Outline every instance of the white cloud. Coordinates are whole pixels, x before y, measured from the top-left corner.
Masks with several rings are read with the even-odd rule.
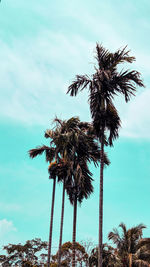
[[[0,238],[1,240],[9,233],[13,231],[17,231],[17,230],[14,226],[12,222],[13,221],[8,221],[7,219],[3,219],[1,220],[0,221]]]
[[[26,124],[42,124],[50,118],[50,114],[52,114],[63,111],[64,103],[61,98],[64,97],[68,86],[66,76],[66,72],[69,73],[76,72],[78,68],[78,64],[83,66],[85,61],[83,60],[86,56],[91,47],[91,43],[86,41],[79,37],[75,36],[70,40],[59,34],[54,34],[50,32],[46,32],[32,39],[19,41],[15,40],[11,47],[5,43],[1,42],[1,47],[0,56],[3,63],[0,67],[1,76],[2,78],[0,82],[1,98],[0,108],[1,116],[19,121]],[[71,74],[69,78],[73,78]],[[83,50],[86,46],[86,51]]]
[[[0,219],[0,254],[4,254],[3,247],[3,246],[8,244],[9,243],[13,243],[17,241],[17,235],[16,237],[17,230],[12,221],[10,221],[6,219],[2,219],[1,221]]]
[[[133,99],[128,105],[128,109],[124,112],[122,128],[122,132],[121,132],[123,136],[138,138],[150,138],[150,108],[149,110],[150,102],[150,90],[147,89]]]

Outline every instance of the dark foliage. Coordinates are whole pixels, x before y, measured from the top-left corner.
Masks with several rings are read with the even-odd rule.
[[[105,243],[104,245],[103,243],[102,258],[103,258],[102,265],[104,267],[115,267],[115,266],[117,267],[116,262],[116,257],[115,253],[116,253],[115,249],[109,245]],[[89,257],[89,267],[97,267],[98,265],[98,247],[95,247],[91,252],[91,253]]]
[[[57,118],[53,121],[57,124],[56,125],[53,130],[53,138],[50,144],[56,145],[60,156],[58,162],[52,162],[49,167],[49,172],[52,178],[57,176],[59,181],[65,180],[66,188],[69,198],[73,205],[75,194],[78,201],[82,202],[83,198],[87,198],[93,192],[92,179],[92,174],[89,170],[87,163],[93,163],[97,166],[100,161],[100,149],[97,141],[95,135],[93,128],[91,124],[86,122],[80,122],[79,117],[74,117],[66,121],[63,121]],[[46,130],[46,135],[52,136],[52,131]],[[105,154],[105,164],[109,165],[109,160]]]
[[[62,253],[61,262],[61,266],[68,267],[72,266],[71,265],[72,252],[73,248],[73,244],[71,242],[67,242],[63,244],[61,248]],[[85,250],[84,245],[83,247],[80,243],[76,242],[75,244],[76,254],[76,262],[77,266],[87,266],[88,262],[88,255]],[[53,259],[51,267],[54,265],[55,266],[57,266],[58,252],[51,258]]]
[[[40,148],[40,146],[34,149],[29,150],[29,155],[31,158],[35,158],[35,157],[44,153],[45,153],[47,163],[48,162],[50,162],[54,159],[55,155],[55,148],[51,147],[49,147],[44,145],[42,146]]]
[[[37,239],[28,240],[24,245],[19,243],[20,244],[10,244],[6,246],[5,246],[2,248],[6,251],[6,255],[0,255],[0,261],[3,267],[16,266],[21,266],[28,267],[33,266],[40,267],[42,262],[43,262],[43,267],[45,262],[42,255],[44,255],[42,251],[45,250],[47,250],[47,242],[43,242],[40,238],[35,238]],[[47,254],[46,251],[44,252],[46,253],[45,256]]]
[[[139,267],[150,266],[150,238],[146,238],[142,239],[143,231],[146,228],[145,225],[141,224],[138,225],[129,229],[127,229],[125,224],[123,223],[122,223],[118,226],[121,228],[121,232],[115,228],[114,228],[112,232],[109,233],[108,238],[110,240],[112,240],[116,247],[118,258],[120,262],[120,266],[124,267],[124,266],[128,267],[130,262],[132,263],[132,267],[141,266]]]
[[[101,45],[97,44],[96,47],[96,55],[95,57],[99,68],[95,67],[95,72],[92,76],[84,75],[77,75],[75,80],[73,82],[69,87],[67,93],[70,93],[71,96],[76,96],[78,92],[83,90],[84,88],[88,88],[89,92],[89,99],[91,114],[96,133],[99,138],[103,135],[105,130],[107,130],[109,134],[108,137],[109,144],[112,145],[114,139],[118,138],[118,131],[120,127],[120,119],[116,109],[115,108],[113,102],[114,96],[118,94],[123,94],[127,103],[131,96],[135,94],[136,90],[136,86],[144,87],[143,83],[140,77],[140,73],[136,71],[124,71],[118,72],[117,68],[120,63],[132,63],[136,58],[129,56],[129,51],[126,50],[126,47],[122,49],[117,50],[115,53],[111,53]]]

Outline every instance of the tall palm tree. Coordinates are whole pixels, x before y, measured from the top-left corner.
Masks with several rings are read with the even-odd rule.
[[[49,169],[50,168],[52,168],[53,164],[55,164],[57,161],[58,156],[56,152],[56,148],[54,147],[50,147],[43,145],[45,146],[38,147],[34,149],[29,150],[29,155],[31,158],[35,158],[37,156],[43,154],[41,153],[45,153],[46,159],[46,161],[50,163]],[[48,254],[48,261],[47,263],[48,267],[50,266],[51,251],[52,237],[53,223],[54,207],[55,197],[56,179],[56,175],[53,174],[53,176],[48,177],[53,180],[52,200],[51,210],[50,223],[49,237]]]
[[[122,49],[118,50],[114,53],[111,53],[101,45],[97,44],[96,47],[96,59],[98,64],[97,68],[95,65],[95,72],[92,76],[84,75],[77,75],[75,79],[68,89],[68,93],[72,96],[76,96],[78,92],[84,90],[82,89],[88,88],[89,94],[89,100],[90,108],[93,124],[97,137],[101,144],[101,155],[100,176],[100,186],[99,209],[99,244],[98,249],[99,253],[98,262],[98,267],[102,267],[102,255],[103,233],[103,180],[104,158],[104,147],[106,143],[104,139],[105,134],[107,131],[108,143],[111,147],[113,144],[113,140],[118,137],[118,131],[120,127],[120,119],[117,111],[114,105],[113,101],[115,95],[119,94],[123,94],[127,103],[130,99],[130,97],[134,94],[136,90],[136,86],[144,86],[142,81],[140,78],[140,73],[136,71],[130,71],[128,70],[119,72],[117,68],[119,64],[124,62],[131,63],[136,59],[133,57],[129,56],[129,51],[126,50],[126,47]]]
[[[135,266],[144,267],[150,267],[150,238],[146,238],[142,239],[143,229],[146,228],[143,224],[140,224],[127,230],[126,225],[122,222],[119,226],[121,229],[121,234],[116,228],[111,232],[109,234],[107,239],[112,240],[115,245],[116,245],[118,257],[121,263],[120,266],[125,267],[137,267]]]

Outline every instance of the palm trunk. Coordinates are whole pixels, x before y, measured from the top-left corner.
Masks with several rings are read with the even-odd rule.
[[[47,267],[48,267],[50,266],[51,252],[52,236],[53,222],[54,207],[55,195],[56,177],[55,179],[54,177],[53,182],[53,186],[52,201],[51,211],[50,226],[49,239],[48,250],[48,254]]]
[[[75,257],[75,249],[76,235],[76,225],[77,211],[77,197],[75,194],[74,207],[73,222],[73,239],[72,244],[73,248],[72,253],[72,267],[75,267],[76,266]]]
[[[104,134],[101,139],[101,156],[100,154],[101,159],[100,174],[100,187],[99,204],[99,238],[98,255],[98,267],[102,267],[102,254],[103,238],[103,177],[104,161]]]
[[[132,254],[130,252],[129,257],[129,267],[132,267]]]
[[[60,233],[59,247],[58,258],[58,267],[62,266],[61,265],[61,252],[62,240],[63,226],[64,212],[64,208],[65,194],[65,182],[64,180],[63,186],[63,190],[62,201],[62,205],[61,218]]]

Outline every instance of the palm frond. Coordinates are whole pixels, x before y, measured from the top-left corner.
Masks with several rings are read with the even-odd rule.
[[[77,75],[76,78],[69,87],[67,93],[70,93],[71,96],[76,96],[79,90],[81,91],[85,88],[86,88],[89,83],[91,82],[90,78],[86,75]]]
[[[108,239],[114,241],[112,242],[118,246],[116,247],[120,247],[121,242],[121,238],[117,229],[115,228],[114,227],[113,231],[108,234]]]
[[[95,57],[98,63],[99,69],[106,69],[108,67],[108,63],[111,55],[109,51],[109,50],[106,49],[101,45],[97,43],[96,46],[96,55]]]
[[[102,102],[102,99],[100,94],[98,93],[93,95],[91,95],[90,103],[91,111],[92,111],[93,125],[97,136],[101,139],[101,136],[105,133],[103,132],[107,130],[108,134],[108,142],[111,147],[113,144],[113,139],[114,141],[117,137],[118,139],[118,133],[121,126],[121,121],[117,111],[115,107],[112,102],[113,101],[108,101],[108,103],[106,103],[102,111],[100,108],[100,104],[98,103]]]
[[[138,243],[137,249],[138,248],[142,248],[140,247],[147,246],[150,250],[150,238],[141,238]]]
[[[63,121],[56,116],[53,121],[54,124],[55,122],[57,126],[62,127],[64,123]]]
[[[120,73],[113,76],[110,85],[113,87],[115,87],[116,91],[124,95],[126,103],[127,102],[128,102],[133,94],[134,97],[136,90],[136,86],[144,87],[144,85],[142,79],[140,77],[140,73],[136,71],[130,71],[126,70],[128,71],[120,72]]]
[[[111,58],[110,62],[111,60],[111,62],[110,66],[111,70],[115,68],[118,64],[126,62],[129,63],[133,63],[131,62],[135,61],[135,57],[131,56],[129,56],[130,50],[126,50],[127,46],[126,45],[123,49],[119,49],[114,53],[112,54]]]
[[[50,148],[45,150],[46,160],[47,162],[51,162],[55,159],[53,158],[56,158],[57,152],[56,148],[52,147],[48,147]]]
[[[150,267],[150,263],[149,263],[146,261],[139,259],[138,259],[134,261],[135,266],[140,267],[138,266],[145,267]]]
[[[48,129],[45,131],[45,136],[44,134],[45,138],[48,138],[53,139],[54,133],[52,130]]]
[[[127,232],[127,230],[126,226],[123,222],[119,224],[119,227],[121,227],[123,231],[123,235],[126,236]]]
[[[43,146],[40,147],[40,146],[34,149],[29,150],[28,152],[30,157],[33,158],[37,156],[42,154],[44,152],[50,149],[48,146],[43,145]]]
[[[92,178],[92,173],[90,172],[86,162],[82,159],[79,163],[78,159],[77,162],[74,162],[72,172],[73,176],[72,174],[71,180],[69,180],[67,184],[66,189],[69,199],[72,205],[74,202],[74,200],[75,196],[76,196],[79,203],[81,203],[84,198],[87,199],[93,191]]]
[[[134,61],[135,61],[135,57],[129,55],[130,50],[126,50],[127,46],[121,49],[118,49],[115,53],[111,53],[101,45],[97,43],[96,46],[96,59],[100,70],[101,69],[110,69],[112,72],[115,69],[118,64],[126,62],[131,63]]]

